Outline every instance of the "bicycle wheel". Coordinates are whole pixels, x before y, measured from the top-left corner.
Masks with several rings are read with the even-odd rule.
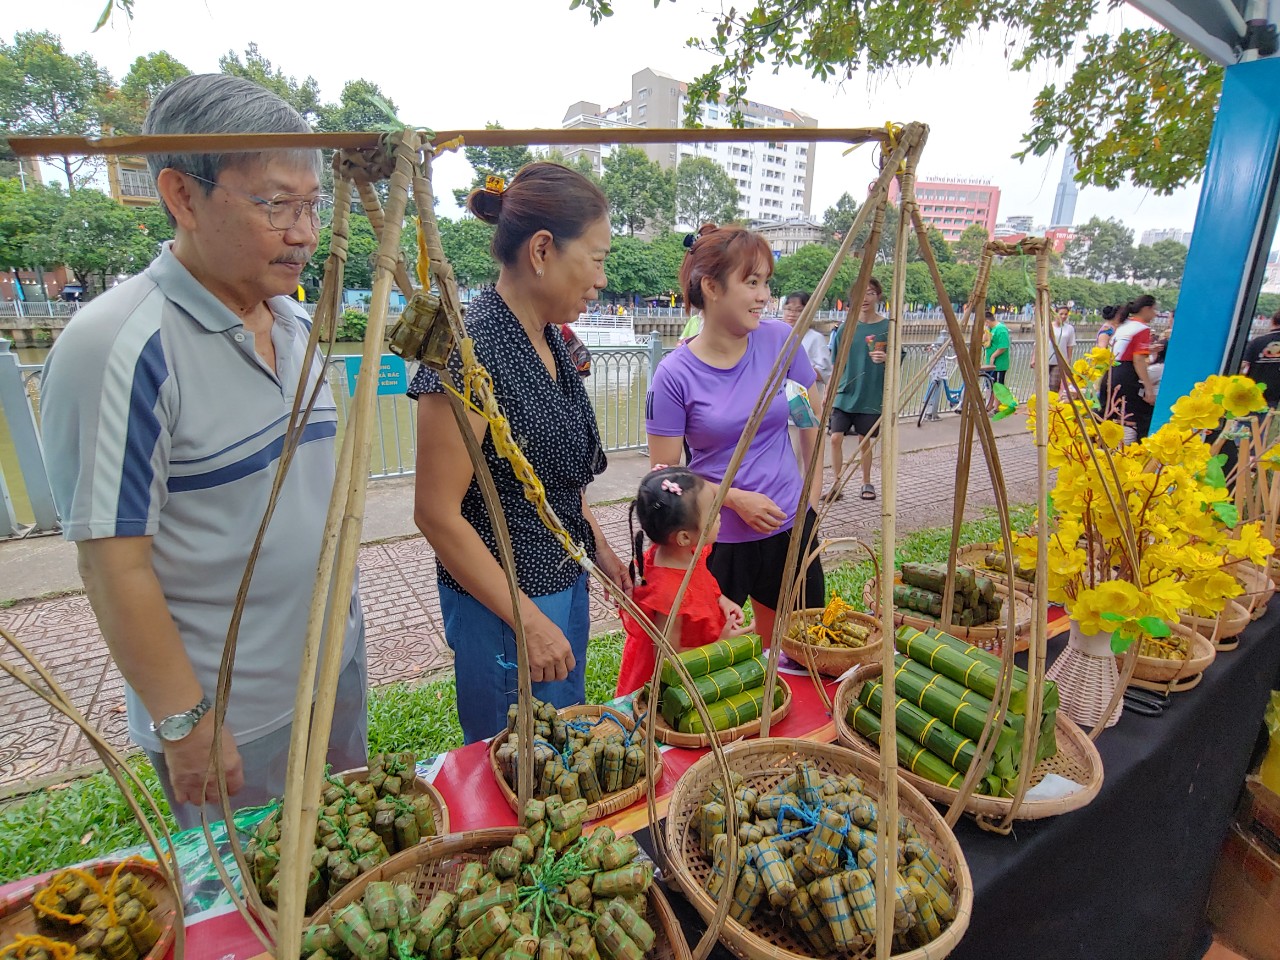
[[[979,386],[984,408],[990,411],[993,409],[993,395],[992,380],[989,376],[983,375],[979,377]]]
[[[917,420],[917,427],[920,428],[929,409],[930,401],[934,393],[939,387],[938,381],[930,380],[924,396],[921,408]]]

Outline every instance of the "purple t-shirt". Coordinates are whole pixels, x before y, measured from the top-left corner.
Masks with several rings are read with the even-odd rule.
[[[749,334],[746,354],[732,369],[720,369],[699,360],[685,343],[665,358],[654,373],[647,402],[647,431],[655,436],[684,437],[693,455],[689,466],[693,473],[715,482],[721,481],[758,398],[792,328],[782,321],[765,319],[757,330]],[[761,493],[771,498],[788,516],[777,532],[791,529],[803,482],[788,434],[790,419],[784,389],[780,384],[732,483],[735,489]],[[750,542],[770,536],[753,530],[728,506],[722,508],[719,541],[729,543]],[[809,388],[817,378],[805,351],[797,348],[787,377]]]

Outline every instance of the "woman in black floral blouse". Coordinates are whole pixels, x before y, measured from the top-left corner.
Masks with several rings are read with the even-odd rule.
[[[539,162],[524,167],[505,190],[500,186],[472,192],[467,205],[478,218],[496,226],[492,250],[501,267],[498,283],[470,302],[464,325],[475,342],[477,358],[492,374],[497,398],[518,442],[546,488],[551,505],[577,541],[584,543],[600,568],[620,585],[627,586],[625,568],[604,538],[586,502],[585,488],[606,465],[593,410],[559,328],[577,318],[605,285],[604,261],[612,244],[607,201],[598,188],[581,175],[557,164]],[[505,725],[508,705],[516,700],[514,617],[509,588],[498,562],[492,526],[439,374],[424,367],[415,377],[408,394],[419,401],[415,522],[436,552],[441,605],[447,641],[454,652],[459,716],[467,743],[492,736]],[[513,542],[535,696],[561,706],[583,702],[585,661],[590,622],[586,576],[536,516],[509,464],[496,454],[484,420],[472,412],[470,422],[492,472]]]

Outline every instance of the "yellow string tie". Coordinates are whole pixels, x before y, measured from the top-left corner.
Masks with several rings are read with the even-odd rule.
[[[75,960],[76,950],[73,944],[55,940],[42,935],[17,934],[16,939],[0,950],[0,957],[25,955],[28,948],[44,950],[55,960]]]

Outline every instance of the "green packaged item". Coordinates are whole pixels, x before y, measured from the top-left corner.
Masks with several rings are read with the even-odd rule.
[[[706,704],[710,704],[746,690],[752,690],[763,686],[767,665],[766,659],[762,656],[757,656],[694,679],[693,686]],[[675,725],[682,715],[694,709],[694,698],[682,685],[673,684],[663,688],[660,707],[662,714],[669,724]]]
[[[745,691],[707,705],[708,713],[717,731],[727,730],[756,720],[761,716],[765,689],[761,686],[753,690]],[[678,721],[677,730],[686,733],[706,733],[701,716],[694,710],[683,715]],[[775,686],[773,705],[775,709],[781,705],[785,696],[785,687],[780,678]]]
[[[695,678],[707,675],[736,663],[760,656],[762,651],[762,639],[753,634],[718,640],[712,643],[684,651],[677,655],[691,677]],[[664,685],[678,686],[680,682],[679,675],[672,664],[663,662],[661,680]]]

